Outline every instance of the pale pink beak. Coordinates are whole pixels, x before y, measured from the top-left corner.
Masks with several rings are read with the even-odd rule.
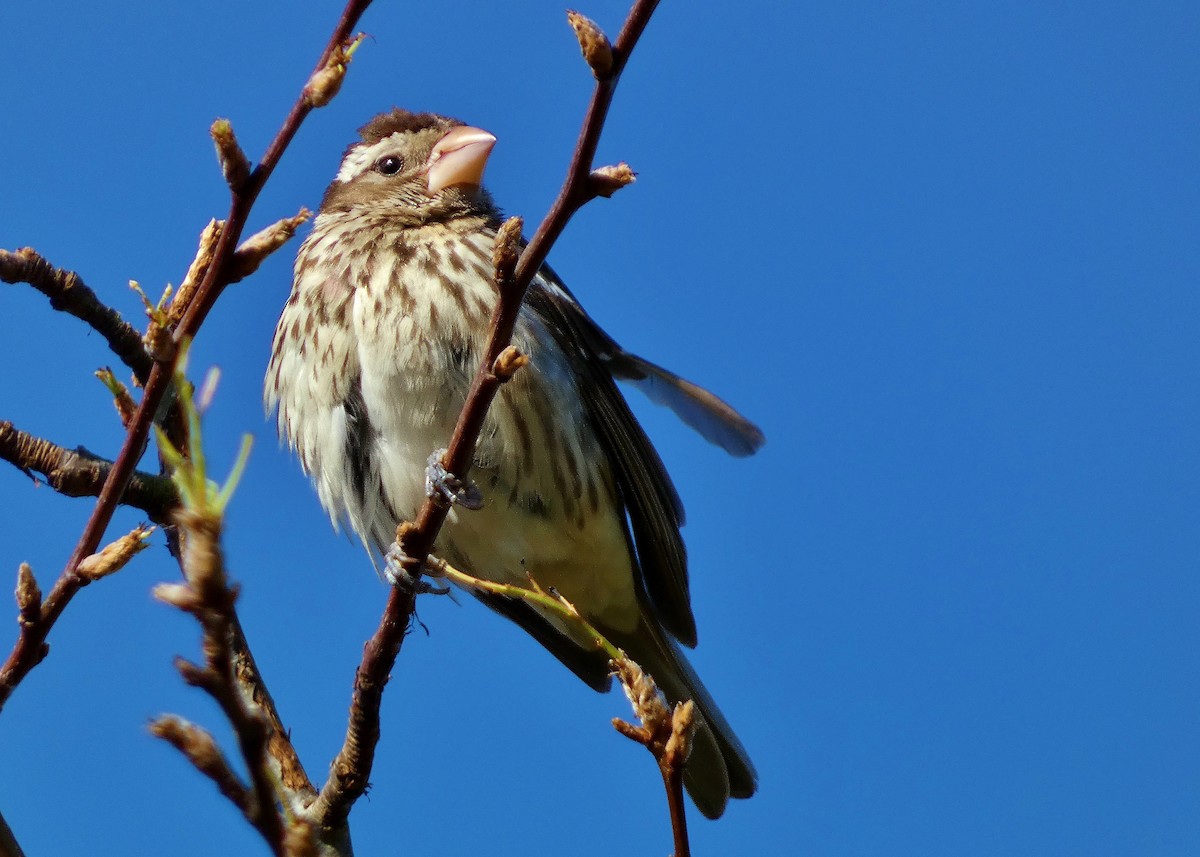
[[[496,141],[495,136],[479,128],[468,126],[459,126],[452,129],[435,144],[430,157],[427,175],[427,191],[431,196],[450,186],[457,184],[480,184],[488,158]]]

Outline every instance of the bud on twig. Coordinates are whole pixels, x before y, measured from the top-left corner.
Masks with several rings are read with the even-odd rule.
[[[598,81],[610,76],[613,65],[613,50],[609,39],[595,22],[576,11],[567,11],[568,22],[574,30],[580,45],[583,56]]]
[[[197,252],[168,310],[168,326],[173,329],[184,315],[208,269],[211,265],[225,222],[213,218],[204,228],[201,233]]]
[[[146,540],[155,528],[144,525],[140,525],[134,530],[106,546],[99,552],[82,559],[77,568],[78,574],[90,582],[117,572],[127,564],[132,557],[149,546]]]
[[[210,128],[210,133],[214,141],[218,159],[226,182],[234,192],[238,192],[249,178],[251,170],[249,160],[241,148],[233,131],[231,123],[226,119],[216,119]]]
[[[529,358],[514,346],[509,345],[493,362],[492,373],[500,382],[507,382],[520,369],[529,363]]]
[[[147,329],[142,339],[144,348],[151,358],[159,362],[171,362],[174,358],[177,349],[170,333],[170,313],[164,309],[172,293],[172,287],[168,284],[164,290],[163,295],[156,304],[151,302],[137,281],[130,280],[130,286],[142,299],[149,322]]]
[[[117,379],[110,367],[103,367],[95,372],[95,376],[102,382],[113,396],[114,404],[123,427],[128,428],[137,409],[137,405],[125,385]]]
[[[671,713],[663,696],[657,687],[652,677],[635,662],[626,657],[612,661],[613,672],[622,684],[623,689],[633,708],[635,714],[650,733],[655,734],[671,720]]]
[[[351,58],[365,37],[364,34],[360,34],[347,44],[341,45],[332,51],[324,67],[313,74],[303,92],[303,96],[311,107],[318,108],[326,106],[337,94],[344,80]]]
[[[618,190],[636,181],[636,174],[627,163],[622,162],[615,165],[605,166],[593,170],[589,176],[592,191],[598,196],[609,198]]]
[[[178,750],[202,773],[209,777],[221,791],[244,812],[249,812],[251,804],[247,791],[233,772],[211,734],[200,727],[174,715],[165,715],[151,722],[149,729],[152,734],[168,742]]]
[[[165,715],[151,722],[149,729],[151,733],[178,748],[195,765],[203,770],[211,769],[221,758],[221,753],[214,739],[206,730],[181,718],[171,715]]]
[[[157,362],[168,363],[172,361],[176,350],[173,340],[167,328],[152,319],[143,338],[143,344],[148,354]]]
[[[173,660],[173,664],[185,682],[192,686],[210,690],[218,684],[220,679],[211,669],[207,669],[182,657],[177,657]]]
[[[42,594],[34,576],[31,566],[27,563],[20,563],[18,571],[18,580],[15,595],[19,613],[18,619],[19,625],[26,626],[34,624],[40,616],[42,600]]]
[[[668,763],[681,765],[685,764],[690,754],[692,744],[691,740],[695,729],[695,708],[692,699],[676,705],[672,715],[671,728],[671,734],[665,746],[664,758]]]
[[[506,220],[497,231],[492,257],[495,279],[498,285],[511,281],[520,255],[520,241],[523,228],[523,219],[517,215]]]
[[[151,591],[152,596],[163,603],[173,606],[183,611],[193,613],[200,609],[201,599],[192,587],[186,584],[162,583],[153,587]]]
[[[266,258],[293,237],[298,227],[311,217],[311,212],[306,208],[302,208],[297,215],[282,219],[255,234],[241,244],[234,253],[231,266],[230,283],[238,282],[256,271]]]

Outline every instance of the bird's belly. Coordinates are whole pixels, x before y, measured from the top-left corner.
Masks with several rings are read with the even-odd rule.
[[[483,509],[452,508],[434,550],[466,573],[497,582],[527,585],[531,575],[541,587],[553,587],[589,617],[613,627],[633,628],[639,616],[630,549],[604,456],[582,410],[569,367],[558,350],[539,348],[536,334],[525,323],[518,328],[517,343],[532,361],[500,392],[492,406],[480,438],[470,476],[483,494]],[[425,498],[425,472],[430,454],[448,443],[469,387],[468,375],[450,371],[438,359],[415,360],[410,357],[402,373],[373,379],[364,371],[362,391],[372,421],[379,428],[375,445],[383,501],[374,528],[376,542],[389,544],[398,520],[414,518]]]
[[[626,631],[635,628],[639,615],[627,545],[619,522],[611,515],[597,516],[581,528],[559,519],[549,519],[510,504],[503,495],[489,498],[485,489],[485,506],[477,511],[454,509],[436,548],[453,564],[478,577],[528,587],[531,579],[544,590],[552,588],[576,605],[585,617]]]

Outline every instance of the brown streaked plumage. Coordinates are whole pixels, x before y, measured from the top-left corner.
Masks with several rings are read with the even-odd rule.
[[[399,520],[412,518],[423,501],[426,459],[448,440],[484,348],[490,315],[496,299],[490,260],[500,214],[479,182],[494,137],[445,117],[396,110],[371,120],[348,150],[297,259],[293,289],[277,325],[264,397],[335,523],[345,520],[374,552],[388,548]],[[750,759],[679,648],[696,644],[682,537],[683,507],[660,459],[615,386],[615,379],[628,380],[674,410],[706,438],[738,456],[752,453],[764,440],[759,430],[716,396],[622,349],[596,325],[547,266],[531,283],[513,340],[532,362],[501,389],[481,434],[471,476],[483,493],[483,509],[452,508],[435,550],[449,562],[481,578],[524,584],[527,573],[572,601],[581,613],[650,673],[672,702],[692,697],[702,715],[685,783],[703,814],[719,817],[729,797],[750,797],[757,785]],[[599,690],[610,686],[606,660],[571,624],[525,603],[474,592],[486,604],[519,624],[586,682]]]

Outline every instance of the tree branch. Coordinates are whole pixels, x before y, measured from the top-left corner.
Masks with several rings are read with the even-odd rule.
[[[509,346],[526,289],[574,212],[610,186],[606,181],[592,181],[593,162],[603,126],[621,73],[659,0],[636,0],[611,51],[611,62],[604,68],[603,49],[595,51],[595,24],[585,33],[592,44],[591,56],[582,33],[579,40],[597,81],[564,183],[548,214],[511,268],[512,227],[498,235],[495,258],[500,296],[490,322],[488,344],[442,463],[447,470],[464,479],[470,468],[475,445],[487,411],[503,380],[496,364]],[[346,738],[317,801],[309,812],[317,824],[343,819],[366,788],[379,735],[379,712],[383,689],[397,657],[415,607],[416,591],[394,586],[376,631],[364,647],[364,655],[356,674]],[[446,518],[449,507],[430,498],[422,507],[414,524],[400,526],[396,537],[404,553],[418,564],[424,563]]]
[[[292,809],[311,804],[318,792],[307,775],[265,683],[251,652],[236,611],[231,611],[229,618],[230,647],[234,677],[245,705],[254,707],[269,725],[267,752],[273,765],[273,771],[286,793],[293,796]]]
[[[157,717],[150,725],[150,733],[174,746],[198,771],[212,780],[222,794],[239,808],[245,817],[253,823],[253,802],[248,791],[234,772],[211,734],[200,727],[173,715]]]
[[[202,689],[216,701],[233,728],[252,785],[242,786],[209,734],[176,718],[160,718],[152,727],[153,732],[176,746],[200,771],[211,778],[260,833],[275,854],[284,855],[284,824],[276,805],[276,795],[268,772],[267,749],[271,725],[259,715],[257,706],[247,705],[238,689],[232,644],[233,634],[231,619],[238,592],[228,581],[219,542],[222,521],[219,503],[190,502],[176,513],[176,522],[185,534],[183,562],[186,584],[161,584],[153,591],[157,598],[195,616],[203,631],[203,667],[177,657],[175,665],[187,683]]]
[[[277,856],[289,853],[288,840],[316,849],[312,826],[296,811],[316,794],[289,744],[286,753],[271,752],[287,742],[286,733],[250,655],[236,617],[237,586],[230,584],[220,543],[225,511],[241,475],[251,446],[249,436],[243,440],[242,450],[225,485],[217,486],[208,476],[201,436],[199,410],[181,371],[175,380],[188,440],[188,449],[178,449],[159,432],[160,451],[181,499],[173,518],[181,537],[180,565],[186,582],[155,586],[155,597],[192,615],[202,628],[203,666],[178,658],[175,665],[186,682],[205,691],[217,702],[233,729],[251,783],[243,786],[208,733],[173,716],[158,719],[151,730],[177,747],[201,772],[210,777],[256,828]],[[215,376],[211,374],[205,388],[212,390]],[[297,800],[296,784],[303,793]]]
[[[103,336],[113,354],[132,370],[139,382],[144,383],[150,374],[152,362],[143,345],[141,336],[135,328],[121,317],[119,313],[101,302],[95,292],[86,285],[76,273],[54,267],[43,257],[31,248],[22,248],[16,251],[0,250],[0,281],[11,283],[27,283],[48,297],[52,308],[79,318]]]
[[[371,0],[349,0],[312,74],[260,162],[240,186],[232,189],[230,210],[203,280],[172,333],[175,344],[193,339],[213,305],[236,272],[233,256],[254,202],[308,113],[331,98],[344,74],[352,46],[351,34]],[[142,401],[131,422],[124,443],[105,480],[94,509],[57,583],[43,605],[42,618],[32,633],[22,633],[0,670],[0,708],[44,653],[46,637],[59,616],[81,586],[76,570],[81,560],[95,552],[142,455],[154,417],[169,390],[177,358],[177,349],[168,359],[155,362],[147,376]]]
[[[7,461],[33,478],[34,473],[40,474],[55,491],[69,497],[93,497],[98,496],[112,468],[112,462],[80,449],[73,451],[15,428],[11,422],[0,420],[0,459]],[[164,524],[168,522],[170,511],[178,505],[178,496],[169,478],[138,471],[133,474],[119,503],[142,510],[155,523]]]

